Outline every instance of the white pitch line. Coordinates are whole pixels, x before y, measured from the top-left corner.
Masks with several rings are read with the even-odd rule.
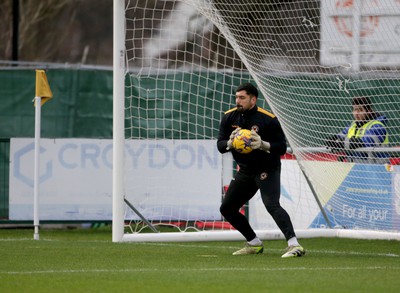
[[[31,238],[18,238],[12,239],[14,238],[8,238],[0,239],[0,242],[9,242],[24,241],[28,241],[37,242],[37,240],[33,239],[33,237]],[[111,241],[109,240],[76,240],[75,243],[77,242],[84,243],[111,243]],[[65,240],[57,239],[52,239],[40,238],[40,241],[47,242],[61,242]]]
[[[369,253],[354,251],[343,251],[321,250],[310,250],[305,247],[308,255],[312,253],[321,254],[347,255],[353,255],[373,257],[373,256],[384,257],[392,257],[396,258],[400,256],[399,254],[391,253]],[[203,245],[189,244],[175,243],[140,242],[132,243],[130,245],[143,245],[150,246],[148,245],[159,246],[170,246],[179,247],[198,248],[221,249],[233,250],[238,248],[238,246],[217,246]],[[31,238],[19,238],[15,239],[11,238],[6,238],[4,239],[0,239],[0,242],[17,241],[38,241]],[[111,241],[106,240],[80,241],[78,240],[74,242],[104,243],[108,243]],[[284,249],[274,249],[266,247],[266,251],[281,252],[283,253]],[[40,241],[58,242],[62,240],[46,239],[41,239]]]
[[[174,272],[172,273],[181,272],[179,273],[188,272],[197,272],[201,271],[203,272],[226,271],[252,271],[256,272],[265,271],[335,271],[369,270],[399,270],[400,267],[374,266],[369,267],[315,267],[311,268],[303,267],[277,268],[208,268],[191,269],[183,268],[179,268],[161,269],[157,268],[141,269],[122,269],[118,270],[106,269],[100,269],[86,270],[82,269],[78,270],[55,270],[33,271],[8,271],[0,271],[0,275],[24,275],[47,274],[56,274],[93,273],[122,273],[159,272]]]
[[[0,239],[0,242],[9,242],[14,241],[12,242],[18,241],[22,241],[33,240],[33,236],[32,238],[7,238]]]
[[[392,257],[400,257],[400,255],[392,253],[369,253],[350,251],[335,251],[317,250],[309,250],[309,252],[323,254],[333,254],[350,255],[369,256],[373,256]]]

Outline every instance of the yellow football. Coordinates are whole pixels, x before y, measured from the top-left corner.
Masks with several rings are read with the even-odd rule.
[[[232,143],[232,147],[238,152],[244,154],[250,153],[253,150],[250,145],[252,141],[251,136],[251,131],[247,129],[240,129],[236,134],[234,138]]]

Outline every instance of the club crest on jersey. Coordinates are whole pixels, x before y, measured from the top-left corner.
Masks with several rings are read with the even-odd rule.
[[[269,175],[265,172],[264,172],[260,174],[260,180],[265,180],[268,176]]]
[[[257,133],[258,133],[259,129],[260,128],[256,125],[254,125],[251,127],[251,131],[252,130]]]

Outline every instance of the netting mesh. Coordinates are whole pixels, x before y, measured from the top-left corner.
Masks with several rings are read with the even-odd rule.
[[[400,230],[400,199],[398,162],[400,93],[400,40],[398,33],[400,14],[400,2],[395,0],[258,1],[254,0],[226,0],[146,1],[126,1],[126,46],[128,70],[126,80],[126,137],[132,145],[129,149],[132,160],[128,163],[126,195],[128,199],[138,206],[145,217],[163,223],[170,221],[176,223],[223,221],[218,211],[220,199],[232,173],[232,161],[219,155],[210,141],[215,143],[220,119],[223,112],[235,106],[233,97],[235,89],[240,83],[250,81],[256,83],[262,95],[258,105],[275,113],[281,122],[293,157],[286,157],[283,164],[282,200],[292,217],[296,227],[341,227],[353,229]],[[389,143],[380,148],[375,145],[366,149],[351,150],[341,149],[333,151],[326,144],[327,138],[339,133],[352,122],[352,99],[357,96],[370,97],[375,112],[386,116],[385,127],[389,136]],[[263,214],[253,222],[261,228],[273,228]],[[254,203],[253,216],[262,213]],[[127,218],[137,219],[136,214],[129,214]],[[298,165],[291,161],[295,156]],[[203,173],[205,164],[209,170]]]

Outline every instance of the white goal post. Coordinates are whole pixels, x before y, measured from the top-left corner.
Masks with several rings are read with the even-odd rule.
[[[260,91],[258,106],[273,112],[280,121],[288,142],[288,152],[282,159],[281,202],[291,217],[298,237],[339,237],[400,240],[400,158],[400,40],[398,36],[400,1],[392,0],[326,0],[266,1],[248,0],[114,0],[113,49],[113,204],[112,241],[197,241],[244,240],[219,214],[219,205],[236,167],[229,153],[221,156],[216,149],[219,122],[224,112],[235,106],[234,90],[241,82],[255,83]],[[353,120],[351,102],[356,95],[371,98],[373,110],[387,117],[382,120],[389,135],[389,143],[382,147],[369,147],[348,152],[333,151],[325,144],[329,137],[342,131]],[[257,194],[243,209],[261,239],[284,239],[266,211]]]
[[[125,141],[124,132],[124,119],[125,81],[125,6],[125,0],[114,0],[113,3],[113,167],[112,190],[113,217],[112,222],[112,238],[113,242],[121,241],[124,233],[124,193],[123,189],[124,179],[123,173],[124,159],[124,145]]]

